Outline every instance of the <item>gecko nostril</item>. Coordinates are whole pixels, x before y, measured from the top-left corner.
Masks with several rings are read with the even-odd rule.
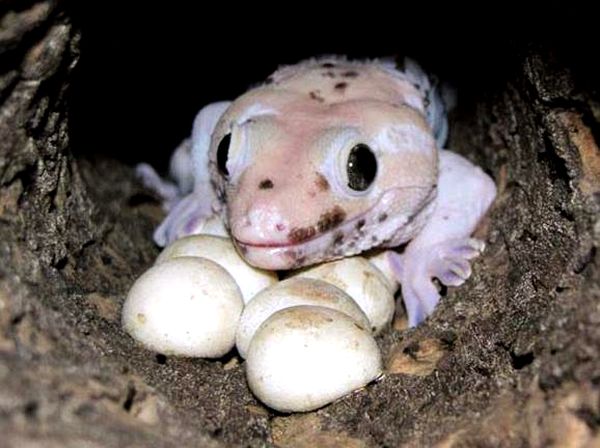
[[[258,188],[261,189],[272,189],[274,185],[272,181],[271,180],[267,178],[267,179],[262,180],[259,184]]]
[[[281,232],[285,230],[286,228],[285,224],[281,223],[277,223],[275,226],[277,231]]]

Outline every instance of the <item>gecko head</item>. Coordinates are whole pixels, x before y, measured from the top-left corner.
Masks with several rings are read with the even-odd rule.
[[[338,102],[316,101],[305,92],[264,87],[253,90],[236,100],[221,118],[213,134],[209,156],[212,180],[223,205],[222,212],[238,250],[250,264],[267,269],[290,269],[359,253],[374,247],[399,245],[411,239],[424,223],[436,193],[437,171],[437,150],[435,140],[421,112],[406,104],[394,104],[378,100],[350,97]]]

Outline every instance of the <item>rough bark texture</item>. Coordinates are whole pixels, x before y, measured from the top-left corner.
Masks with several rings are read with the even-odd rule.
[[[149,237],[161,214],[155,200],[135,182],[131,168],[105,158],[75,160],[69,148],[68,89],[78,57],[79,35],[59,3],[49,1],[5,2],[0,29],[0,429],[2,446],[203,446],[276,444],[280,446],[565,446],[600,445],[600,277],[596,249],[600,241],[600,153],[597,144],[600,116],[599,95],[551,53],[532,48],[515,57],[504,84],[466,103],[455,116],[453,147],[480,163],[496,178],[500,194],[489,218],[479,231],[489,241],[485,255],[475,263],[473,277],[461,288],[449,290],[433,317],[415,330],[390,329],[379,340],[389,359],[389,373],[381,380],[317,412],[301,415],[276,415],[254,400],[245,383],[243,366],[236,357],[214,361],[167,358],[141,349],[120,329],[120,307],[131,282],[152,263],[158,252]]]

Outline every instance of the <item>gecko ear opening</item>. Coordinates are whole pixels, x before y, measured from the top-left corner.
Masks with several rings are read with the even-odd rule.
[[[361,143],[354,146],[348,154],[348,158],[346,168],[348,181],[347,186],[355,191],[366,191],[375,179],[377,172],[377,160],[375,155],[369,146]]]

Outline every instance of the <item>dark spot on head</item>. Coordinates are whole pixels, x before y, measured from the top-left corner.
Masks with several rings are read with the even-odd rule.
[[[354,248],[356,246],[356,242],[355,241],[351,241],[348,245],[349,248]]]
[[[323,77],[336,78],[336,74],[332,71],[328,71],[323,73],[322,74]]]
[[[340,82],[335,84],[334,88],[336,91],[343,92],[348,87],[348,83],[346,82]]]
[[[328,62],[326,62],[321,64],[321,67],[326,68],[334,68],[336,65],[334,63]]]
[[[378,238],[377,237],[373,235],[371,238],[371,240],[373,243],[377,243],[378,242]]]
[[[360,231],[364,226],[365,225],[365,221],[364,219],[360,219],[356,224],[356,229]]]
[[[292,229],[288,235],[289,240],[293,243],[301,243],[310,239],[316,234],[315,228],[311,226],[312,227],[299,227]]]
[[[447,220],[450,218],[447,216],[443,216],[443,220]]]
[[[310,98],[319,102],[323,102],[325,101],[323,97],[320,95],[319,91],[310,91],[309,94]]]
[[[421,88],[420,84],[418,83],[414,83],[413,85],[415,89],[420,90]]]
[[[351,78],[355,78],[359,76],[359,73],[355,71],[351,70],[352,71],[347,71],[343,73],[342,72],[342,77]]]
[[[330,210],[322,214],[319,219],[317,223],[317,227],[319,232],[323,233],[336,227],[344,221],[346,214],[344,210],[339,206],[335,206]]]
[[[329,183],[325,177],[320,173],[316,172],[316,179],[315,183],[317,187],[320,191],[326,191],[330,188]]]
[[[272,189],[274,185],[273,186],[273,182],[269,179],[263,179],[259,184],[259,189]]]
[[[382,222],[386,220],[388,217],[387,213],[383,212],[385,213],[381,213],[378,217],[378,222]]]
[[[344,238],[344,234],[341,232],[337,232],[334,236],[333,244],[335,245],[339,245],[343,243]]]

